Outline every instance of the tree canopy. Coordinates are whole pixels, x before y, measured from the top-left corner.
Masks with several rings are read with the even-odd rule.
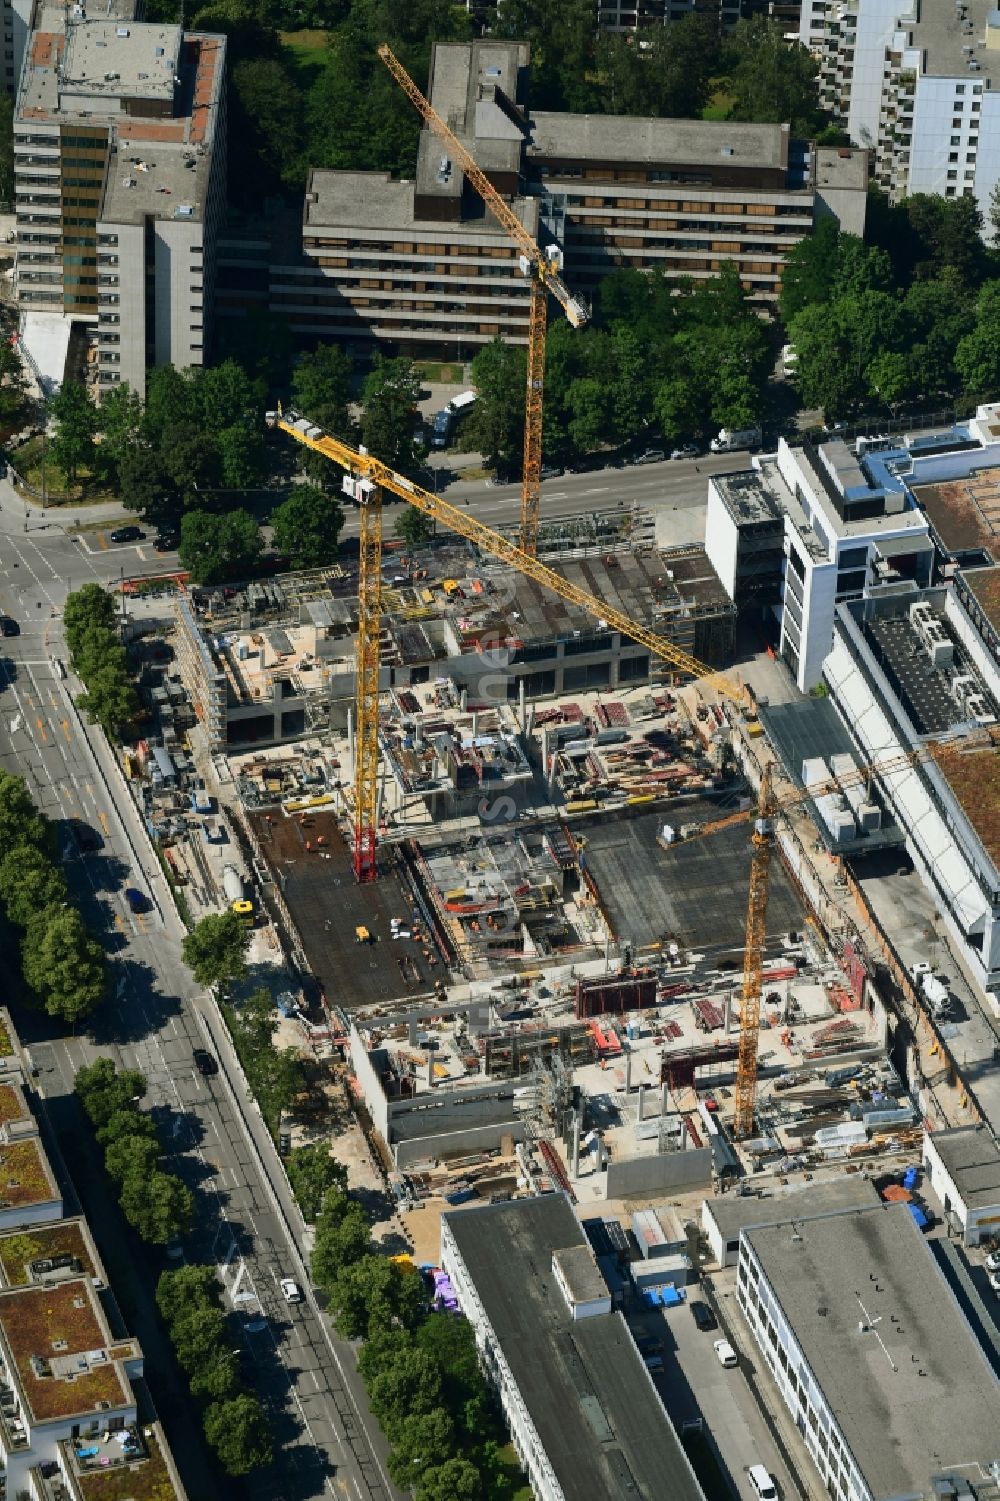
[[[344,510],[337,499],[310,485],[301,484],[293,487],[292,493],[272,513],[273,538],[275,550],[287,557],[294,568],[314,568],[333,562],[338,554],[340,533],[344,524]]]
[[[202,919],[182,941],[182,953],[197,982],[206,987],[223,986],[245,973],[245,955],[249,942],[249,934],[238,914],[228,911],[220,914],[210,914]]]

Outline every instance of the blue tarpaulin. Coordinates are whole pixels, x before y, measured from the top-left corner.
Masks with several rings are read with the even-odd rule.
[[[927,1218],[920,1206],[911,1202],[907,1207],[918,1228],[922,1230],[926,1228],[928,1224]]]

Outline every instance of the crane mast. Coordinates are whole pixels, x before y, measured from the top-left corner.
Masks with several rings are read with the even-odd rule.
[[[520,547],[525,554],[536,555],[540,507],[540,483],[545,352],[547,325],[547,292],[552,292],[573,328],[586,324],[588,317],[586,306],[569,292],[559,273],[557,256],[542,250],[452,130],[430,104],[388,46],[383,44],[377,52],[430,129],[442,140],[467,179],[519,251],[521,267],[530,281]]]
[[[768,762],[763,771],[752,837],[752,853],[746,929],[737,1072],[735,1094],[735,1136],[740,1140],[752,1134],[756,1091],[759,1025],[771,858],[774,840],[774,806],[771,766]]]

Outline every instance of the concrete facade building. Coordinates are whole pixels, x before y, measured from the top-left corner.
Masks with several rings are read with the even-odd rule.
[[[1000,1233],[1000,1145],[988,1125],[979,1125],[932,1132],[925,1131],[923,1153],[924,1165],[934,1192],[941,1203],[946,1220],[959,1231],[966,1247],[974,1247]]]
[[[588,1501],[597,1494],[607,1501],[651,1501],[668,1493],[676,1501],[702,1501],[702,1491],[621,1314],[611,1311],[607,1287],[578,1219],[565,1196],[553,1194],[442,1216],[440,1259],[474,1333],[489,1378],[497,1388],[514,1443],[539,1501]]]
[[[994,1494],[989,1474],[1000,1449],[1000,1385],[904,1204],[810,1220],[789,1219],[780,1224],[742,1232],[736,1286],[740,1309],[829,1494],[840,1501],[882,1501],[956,1494],[974,1474]]]
[[[750,470],[711,478],[706,516],[706,553],[736,606],[754,605],[772,609],[780,623],[780,650],[801,690],[808,691],[820,681],[823,663],[831,648],[836,605],[908,579],[922,585],[930,582],[934,557],[927,519],[910,491],[880,454],[857,456],[842,440],[792,447],[783,438],[775,454],[754,457]]]
[[[824,682],[861,762],[889,760],[917,751],[931,736],[942,742],[952,731],[964,735],[995,724],[1000,704],[1000,662],[991,654],[964,602],[967,592],[951,587],[887,594],[837,605],[833,646],[823,666]],[[934,899],[966,972],[982,992],[1000,990],[1000,831],[994,747],[963,746],[960,740],[954,747],[941,743],[919,762],[878,774],[874,783],[906,841],[907,850]]]
[[[429,87],[429,98],[536,240],[562,249],[567,283],[586,297],[609,270],[623,266],[706,280],[732,261],[751,297],[766,302],[777,297],[785,257],[820,217],[833,213],[845,229],[861,234],[864,225],[867,155],[856,151],[820,148],[792,139],[787,126],[530,112],[526,96],[528,44],[487,40],[435,45]],[[527,289],[514,248],[430,130],[423,129],[413,181],[396,181],[377,173],[313,171],[309,180],[302,231],[302,261],[296,266],[273,259],[267,270],[267,301],[301,335],[405,346],[410,351],[472,353],[498,334],[518,344],[527,342]],[[262,297],[265,252],[259,242],[227,245],[227,265],[244,306]]]
[[[985,215],[992,190],[1000,178],[1000,68],[1000,16],[990,0],[966,0],[961,5],[908,3],[898,0],[803,0],[798,37],[820,60],[820,102],[844,123],[854,143],[874,150],[874,178],[896,199],[917,193],[934,193],[950,198],[973,194]]]
[[[118,0],[100,20],[84,18],[51,3],[38,6],[20,81],[14,127],[17,236],[16,288],[25,342],[31,355],[35,329],[53,320],[90,325],[96,352],[96,380],[100,391],[125,380],[143,395],[146,367],[169,362],[181,368],[202,364],[210,341],[215,277],[215,238],[225,192],[225,37],[132,21],[130,0]],[[42,372],[57,384],[62,370]]]

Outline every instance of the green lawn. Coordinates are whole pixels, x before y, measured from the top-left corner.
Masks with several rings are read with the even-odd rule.
[[[104,487],[104,480],[97,479],[92,471],[85,468],[79,470],[76,484],[70,484],[65,473],[46,455],[44,467],[45,489],[49,505],[98,503],[118,498]],[[32,490],[41,493],[43,486],[43,440],[40,436],[30,440],[13,455],[11,460],[14,470],[23,477]]]
[[[725,80],[719,80],[714,88],[708,104],[704,108],[702,112],[702,118],[708,120],[722,120],[727,119],[735,101],[735,96],[725,91]]]
[[[462,363],[449,362],[441,363],[430,361],[418,361],[414,363],[414,371],[420,380],[436,384],[460,383],[464,378],[464,367]]]
[[[296,71],[302,88],[306,89],[313,83],[327,64],[326,46],[329,33],[320,29],[304,29],[299,31],[279,33],[280,39]]]

